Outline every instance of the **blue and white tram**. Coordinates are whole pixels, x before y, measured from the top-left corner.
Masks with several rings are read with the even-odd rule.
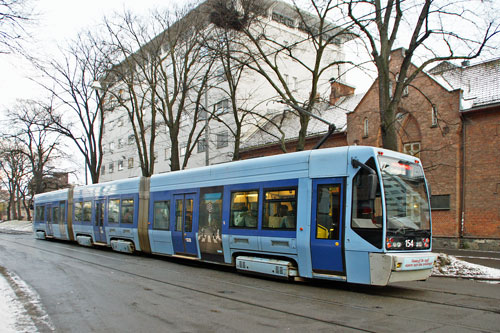
[[[279,155],[156,175],[79,187],[73,189],[35,195],[34,233],[39,238],[49,237],[73,240],[87,246],[101,244],[119,251],[131,253],[136,251],[232,265],[241,271],[270,275],[285,278],[316,278],[377,285],[400,281],[422,280],[428,278],[437,257],[431,250],[431,219],[427,187],[420,160],[414,157],[374,147],[350,146]]]

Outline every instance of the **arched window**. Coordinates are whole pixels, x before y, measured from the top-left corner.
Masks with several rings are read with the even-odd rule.
[[[436,105],[432,105],[431,123],[431,127],[433,127],[437,126],[438,118],[437,111],[437,107]]]

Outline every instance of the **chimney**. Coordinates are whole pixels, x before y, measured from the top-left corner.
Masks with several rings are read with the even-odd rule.
[[[333,79],[330,79],[331,88],[330,101],[330,105],[333,105],[338,102],[338,101],[341,97],[353,95],[355,90],[356,89],[352,87],[342,83],[336,81],[332,78]]]

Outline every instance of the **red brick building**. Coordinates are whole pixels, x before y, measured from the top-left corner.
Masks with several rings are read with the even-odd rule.
[[[500,58],[471,66],[467,63],[457,66],[447,62],[442,63],[426,73],[419,74],[406,91],[400,103],[396,119],[399,135],[399,151],[420,156],[432,191],[432,208],[433,230],[438,245],[444,246],[448,245],[492,249],[499,249],[500,231],[500,152],[499,146],[500,139]],[[378,112],[378,82],[375,81],[353,112],[347,114],[347,144],[381,146],[380,121]],[[391,71],[394,81],[398,75],[397,70],[402,60],[402,49],[393,51],[391,58]]]
[[[405,92],[398,109],[396,123],[399,134],[398,150],[421,158],[432,192],[432,214],[435,243],[439,246],[458,246],[500,250],[500,58],[472,65],[465,63],[458,67],[445,61],[426,73],[420,73]],[[354,89],[344,84],[332,83],[331,106],[320,113],[322,117],[337,125],[337,131],[323,146],[363,145],[382,146],[378,108],[378,84],[376,80],[367,92],[361,96],[354,94]],[[242,158],[248,158],[283,153],[278,143],[270,137],[262,141],[266,136],[257,131],[260,142],[248,140],[242,154]],[[327,130],[327,124],[311,120],[307,148],[312,148]],[[391,56],[392,78],[396,81],[397,69],[402,60],[402,49],[394,50]],[[282,128],[289,128],[287,147],[294,147],[293,125],[291,119]]]

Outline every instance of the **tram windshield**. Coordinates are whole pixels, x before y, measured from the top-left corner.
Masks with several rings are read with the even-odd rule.
[[[387,225],[387,230],[397,233],[405,233],[408,231],[430,231],[430,209],[422,166],[418,164],[381,155],[378,157],[381,173],[385,197]]]

